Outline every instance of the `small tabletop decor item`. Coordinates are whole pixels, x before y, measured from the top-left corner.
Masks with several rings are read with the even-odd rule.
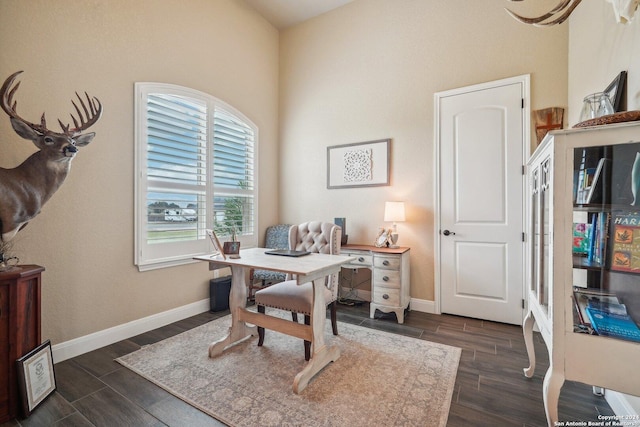
[[[4,253],[0,253],[0,272],[3,272],[11,270],[15,267],[16,267],[19,262],[19,258],[14,256],[8,256]]]
[[[376,237],[374,245],[379,248],[382,247],[387,247],[389,242],[391,229],[387,230],[383,227],[380,227],[378,230],[377,237]]]
[[[206,232],[210,239],[212,243],[214,250],[212,257],[218,256],[218,255],[222,257],[223,261],[226,257],[224,253],[223,248],[218,239],[213,229],[207,229]]]
[[[28,417],[34,409],[56,390],[56,386],[50,341],[49,339],[16,361],[18,373],[18,383],[21,396],[24,416]]]

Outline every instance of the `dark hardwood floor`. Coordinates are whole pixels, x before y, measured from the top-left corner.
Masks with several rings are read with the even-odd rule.
[[[369,319],[369,304],[357,306],[339,306],[338,315],[341,321],[463,348],[447,426],[512,426],[529,427],[546,425],[542,396],[542,379],[548,365],[546,348],[539,333],[535,335],[537,363],[535,375],[532,379],[525,378],[522,369],[529,365],[520,327],[455,316],[409,312],[403,325],[397,324],[395,314],[384,314],[377,312],[375,319]],[[103,426],[110,427],[135,426],[170,426],[177,427],[222,426],[220,422],[190,406],[115,362],[114,358],[132,352],[144,345],[153,343],[227,314],[223,312],[204,313],[56,364],[55,369],[57,391],[51,396],[26,419],[11,421],[0,426]],[[559,409],[561,421],[582,421],[597,420],[598,414],[613,414],[603,397],[593,396],[591,387],[585,384],[566,382],[562,390]]]

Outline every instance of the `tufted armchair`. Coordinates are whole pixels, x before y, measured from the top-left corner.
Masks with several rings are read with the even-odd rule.
[[[250,274],[248,300],[253,300],[253,290],[258,290],[276,283],[286,280],[286,273],[264,270],[255,270],[251,269]],[[265,234],[265,248],[274,249],[287,249],[289,244],[289,232],[290,224],[278,224],[267,227]]]
[[[257,291],[255,295],[255,300],[259,313],[265,313],[265,306],[292,312],[293,321],[298,321],[297,314],[304,314],[304,323],[309,325],[311,313],[313,309],[313,286],[311,282],[299,285],[290,276],[286,281],[275,284],[267,288]],[[289,249],[336,255],[340,253],[341,228],[332,223],[313,221],[289,227]],[[328,277],[325,283],[325,300],[331,311],[331,319],[333,334],[338,336],[336,312],[338,293],[338,272]],[[264,341],[264,328],[258,327],[259,340],[257,345],[262,346]],[[310,360],[310,342],[305,340],[305,360]]]

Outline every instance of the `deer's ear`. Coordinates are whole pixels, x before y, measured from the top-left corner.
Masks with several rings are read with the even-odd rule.
[[[32,128],[23,122],[22,121],[11,118],[10,121],[15,132],[20,136],[25,139],[35,141],[41,134],[32,129]]]
[[[96,133],[92,132],[91,133],[83,134],[75,138],[76,146],[83,147],[87,145],[91,142],[95,135],[95,134]]]

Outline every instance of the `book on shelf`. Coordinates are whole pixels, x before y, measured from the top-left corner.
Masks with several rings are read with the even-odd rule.
[[[591,305],[586,308],[586,312],[593,328],[598,335],[619,338],[632,341],[640,342],[640,330],[631,317],[627,314],[625,309],[623,314],[619,314],[610,307],[608,309],[603,306],[599,309]],[[617,310],[621,310],[619,307]]]
[[[613,216],[612,225],[611,270],[627,272],[640,273],[640,213],[635,212],[631,213],[618,213]]]
[[[583,256],[587,256],[588,254],[590,243],[590,234],[591,224],[587,223],[579,222],[573,222],[573,241],[572,250],[573,254]]]
[[[573,299],[578,318],[582,325],[590,327],[591,325],[586,309],[592,302],[592,305],[599,304],[621,304],[615,294],[594,289],[574,287],[573,292]]]
[[[588,303],[588,308],[599,310],[605,312],[609,314],[613,314],[623,316],[628,315],[626,305],[621,303],[609,301],[605,301],[597,299],[591,299]]]
[[[606,257],[607,244],[609,237],[609,233],[610,213],[606,212],[599,212],[592,215],[591,227],[589,231],[589,245],[587,253],[587,258],[590,263],[597,264],[604,264]]]
[[[593,179],[595,175],[597,168],[587,168],[579,170],[578,179],[576,193],[576,204],[583,204],[587,203],[587,198],[591,190]]]

